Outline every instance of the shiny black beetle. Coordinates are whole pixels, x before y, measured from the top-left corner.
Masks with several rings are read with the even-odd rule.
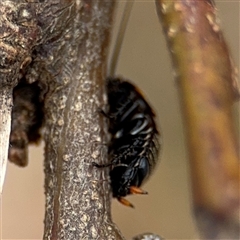
[[[143,182],[149,177],[157,161],[159,149],[159,136],[154,119],[155,115],[151,108],[137,88],[127,81],[116,78],[108,78],[107,83],[108,105],[109,109],[106,115],[109,119],[109,131],[111,135],[111,138],[108,150],[108,154],[110,163],[105,165],[99,165],[95,163],[94,166],[101,167],[111,166],[110,175],[113,197],[117,198],[121,203],[127,206],[134,207],[131,203],[124,198],[126,195],[135,193],[140,194],[144,194],[148,193],[139,188]]]
[[[109,118],[109,131],[111,135],[111,139],[108,149],[108,153],[109,163],[104,165],[93,163],[94,166],[101,167],[105,167],[110,166],[110,173],[111,185],[113,197],[117,198],[121,203],[127,206],[134,207],[127,199],[123,198],[129,194],[144,194],[148,193],[139,188],[142,184],[150,175],[157,162],[160,144],[159,143],[159,134],[156,125],[154,112],[138,89],[132,84],[126,80],[115,77],[110,77],[106,79],[106,84],[108,99],[108,112],[103,114]],[[109,76],[114,76],[118,58],[127,24],[133,4],[133,1],[126,1],[125,7],[119,29],[108,73]]]

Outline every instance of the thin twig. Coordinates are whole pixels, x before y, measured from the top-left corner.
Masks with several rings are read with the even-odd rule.
[[[123,41],[127,27],[128,22],[130,17],[132,8],[133,6],[134,0],[129,0],[131,1],[126,1],[124,9],[119,28],[117,35],[117,38],[114,46],[113,53],[111,60],[109,65],[108,76],[114,76],[119,58],[119,56],[122,46]]]

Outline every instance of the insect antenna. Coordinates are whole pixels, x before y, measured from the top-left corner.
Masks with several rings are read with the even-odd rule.
[[[113,76],[115,75],[116,67],[118,62],[119,56],[121,49],[125,33],[129,19],[134,1],[135,0],[130,0],[126,1],[120,24],[116,39],[115,45],[114,45],[112,57],[111,56],[108,72],[108,76]]]

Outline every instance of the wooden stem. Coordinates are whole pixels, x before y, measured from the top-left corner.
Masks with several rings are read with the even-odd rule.
[[[239,217],[240,207],[239,184],[239,153],[232,111],[232,104],[238,93],[236,81],[233,77],[234,71],[231,58],[216,16],[216,9],[212,1],[185,0],[180,1],[156,0],[157,9],[161,20],[172,57],[176,79],[179,91],[185,125],[191,170],[193,198],[195,213],[199,229],[203,237],[208,238],[233,238],[239,235]]]

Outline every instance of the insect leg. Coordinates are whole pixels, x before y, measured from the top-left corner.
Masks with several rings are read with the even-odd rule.
[[[93,166],[100,168],[108,167],[113,165],[117,165],[116,164],[119,160],[120,159],[117,158],[113,159],[110,163],[104,164],[99,164],[95,162],[91,163],[93,164]]]
[[[110,117],[104,110],[100,109],[98,109],[98,112],[107,118],[111,118]]]
[[[148,192],[139,188],[135,186],[131,186],[129,189],[131,194],[148,194]]]
[[[92,165],[98,168],[102,168],[111,166],[112,165],[114,164],[112,162],[107,164],[99,164],[95,162],[93,162]]]
[[[134,208],[134,205],[124,198],[122,197],[118,197],[117,200],[122,204],[129,207]]]

